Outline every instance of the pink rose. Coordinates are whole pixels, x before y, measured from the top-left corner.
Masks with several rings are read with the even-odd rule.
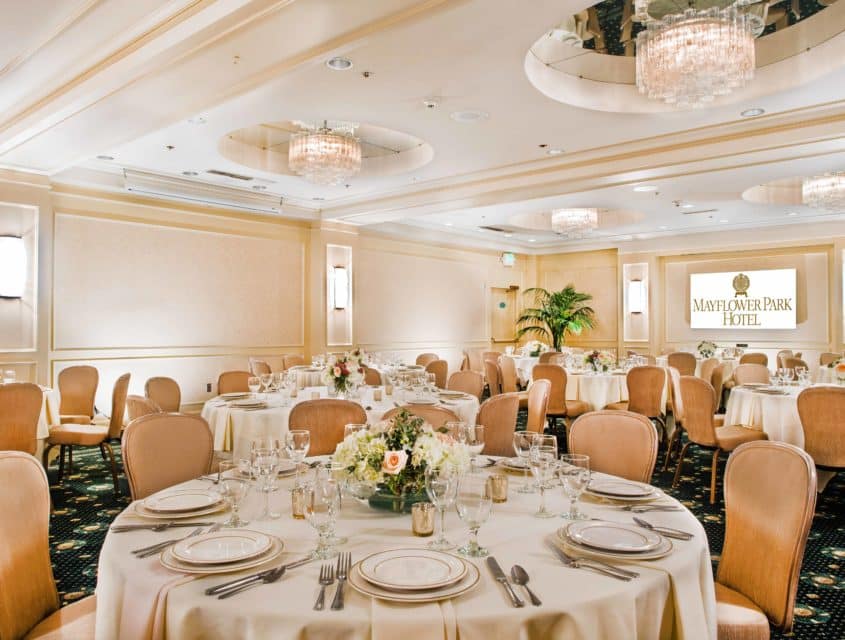
[[[407,461],[407,453],[403,450],[396,451],[386,451],[382,465],[382,471],[391,475],[397,475],[405,468]]]
[[[336,366],[335,365],[333,372],[335,377],[340,377],[341,375],[341,371],[340,367]]]

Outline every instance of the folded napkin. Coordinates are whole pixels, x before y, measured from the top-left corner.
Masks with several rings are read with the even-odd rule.
[[[372,598],[372,640],[391,640],[402,637],[453,640],[457,639],[457,625],[455,613],[451,601],[417,604],[395,603]]]

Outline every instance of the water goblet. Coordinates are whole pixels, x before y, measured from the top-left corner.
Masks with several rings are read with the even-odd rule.
[[[530,450],[528,460],[531,471],[537,481],[540,495],[540,504],[538,510],[533,516],[540,518],[547,518],[554,517],[556,514],[547,508],[545,500],[545,492],[547,484],[555,472],[557,465],[557,450],[556,446],[546,446],[534,444]]]
[[[471,473],[465,475],[459,479],[457,493],[455,501],[458,514],[462,521],[468,526],[471,536],[467,543],[456,551],[460,554],[469,557],[486,557],[490,551],[478,544],[478,529],[489,519],[492,508],[492,495],[486,474]]]
[[[263,509],[257,520],[275,519],[280,517],[280,513],[270,510],[269,496],[273,489],[272,485],[279,463],[278,450],[274,448],[253,448],[251,458],[253,471],[258,480],[259,490],[263,493],[264,497]]]
[[[428,543],[427,548],[442,551],[453,549],[455,545],[446,538],[445,527],[445,511],[454,503],[459,477],[457,471],[450,465],[426,469],[425,476],[425,488],[430,500],[440,512],[440,521],[439,532],[436,538]]]
[[[299,479],[300,467],[307,455],[310,448],[310,432],[306,430],[290,430],[285,436],[285,449],[288,456],[294,462],[296,471],[295,474],[295,485],[299,483]]]
[[[219,479],[217,490],[231,509],[231,516],[222,526],[232,528],[246,526],[249,522],[240,518],[239,512],[240,504],[250,491],[250,481],[239,472],[239,461],[226,460],[219,463]]]
[[[265,373],[259,375],[259,380],[262,386],[264,394],[270,390],[270,386],[273,380],[273,373],[268,373],[270,374]]]
[[[444,428],[446,432],[455,442],[466,443],[466,435],[465,431],[466,423],[461,421],[459,422],[449,421],[444,424]]]
[[[317,546],[311,554],[314,559],[329,559],[337,555],[332,539],[334,534],[335,521],[340,507],[340,489],[337,482],[329,478],[321,478],[309,488],[305,509],[305,518],[318,534]]]
[[[366,430],[368,425],[367,424],[363,424],[349,423],[344,426],[344,440],[349,436]]]
[[[260,390],[261,386],[261,382],[259,377],[255,376],[250,376],[247,381],[247,385],[251,393],[254,395]]]
[[[464,425],[462,430],[464,435],[463,442],[467,445],[470,455],[471,468],[475,469],[477,456],[483,451],[485,444],[485,429],[483,425]]]
[[[590,480],[590,461],[589,456],[578,454],[561,454],[558,471],[566,497],[570,500],[570,508],[568,513],[560,514],[564,518],[570,520],[580,520],[585,519],[589,516],[580,513],[577,507],[577,502],[581,495],[588,485]]]
[[[528,462],[528,457],[535,433],[526,431],[516,431],[513,436],[512,444],[515,452],[523,465],[523,484],[515,491],[525,494],[535,492],[535,487],[529,480],[528,475],[529,471]]]

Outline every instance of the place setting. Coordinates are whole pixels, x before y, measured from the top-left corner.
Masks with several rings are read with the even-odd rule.
[[[154,494],[142,500],[134,502],[131,507],[135,515],[145,518],[171,520],[171,521],[194,518],[201,516],[218,513],[226,509],[228,505],[223,495],[214,491],[205,491],[198,489],[185,489],[183,490],[168,490]]]

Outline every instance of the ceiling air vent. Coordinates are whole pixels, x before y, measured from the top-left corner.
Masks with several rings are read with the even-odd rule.
[[[491,226],[481,226],[478,228],[485,230],[491,231],[499,233],[505,233],[508,232],[504,229],[499,227]]]
[[[686,211],[682,212],[682,215],[692,215],[697,214],[714,213],[718,211],[718,209],[709,209],[705,210],[691,211]]]
[[[253,177],[220,170],[213,169],[211,170],[207,170],[206,173],[210,174],[224,177],[237,180],[246,181],[251,181],[254,179]]]

